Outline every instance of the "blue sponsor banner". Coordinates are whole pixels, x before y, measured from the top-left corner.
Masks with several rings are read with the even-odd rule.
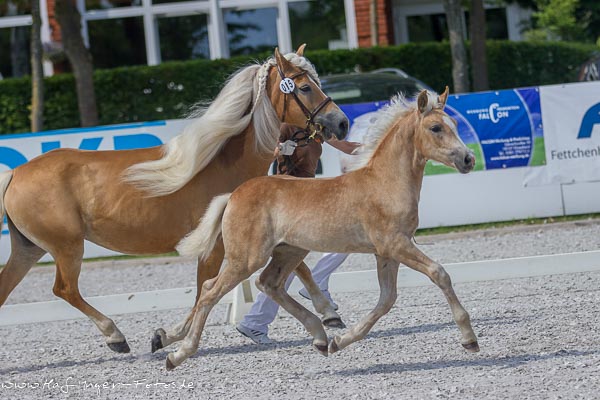
[[[360,116],[368,113],[376,111],[388,103],[387,101],[382,101],[378,102],[350,104],[339,105],[340,109],[345,113],[348,118],[351,126],[353,124],[355,119]]]
[[[449,114],[459,122],[459,133],[466,143],[479,142],[485,164],[485,169],[491,169],[529,166],[534,150],[535,137],[543,137],[541,121],[539,90],[535,88],[517,89],[452,96],[448,99],[447,106]]]
[[[493,169],[541,165],[545,164],[544,148],[539,89],[534,87],[499,91],[457,95],[449,96],[445,111],[457,121],[459,134],[462,140],[475,151],[478,158],[477,162],[484,165],[483,169]],[[372,112],[384,106],[387,102],[365,103],[341,106],[342,110],[348,115],[351,123],[364,114]]]
[[[176,120],[172,121],[157,121],[127,124],[47,131],[35,133],[0,135],[0,170],[13,169],[26,162],[46,152],[60,148],[75,148],[83,150],[126,150],[156,146],[163,144],[181,129],[184,120]]]

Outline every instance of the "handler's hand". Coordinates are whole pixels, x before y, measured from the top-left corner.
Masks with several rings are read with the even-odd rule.
[[[357,150],[363,144],[356,142],[344,141],[336,140],[338,139],[333,139],[326,142],[335,148],[347,154],[355,154],[355,150]]]

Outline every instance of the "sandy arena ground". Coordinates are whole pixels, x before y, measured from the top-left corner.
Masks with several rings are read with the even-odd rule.
[[[442,293],[435,286],[401,289],[396,305],[388,315],[383,317],[366,339],[325,359],[311,348],[308,335],[297,321],[283,311],[272,325],[270,336],[278,342],[268,346],[256,346],[223,322],[225,306],[218,306],[209,320],[198,354],[172,372],[164,369],[165,350],[150,354],[150,339],[155,328],[169,326],[182,318],[187,310],[182,310],[115,316],[114,320],[128,339],[133,352],[125,355],[112,353],[93,324],[87,320],[79,320],[0,327],[0,399],[77,398],[125,399],[133,398],[208,399],[234,398],[265,399],[360,399],[381,398],[424,399],[437,398],[476,399],[489,398],[518,399],[600,398],[600,273],[593,272],[532,278],[456,284],[456,292],[470,315],[482,350],[476,354],[466,353],[459,344],[460,337]],[[600,221],[592,221],[417,238],[423,251],[442,263],[600,249]],[[194,285],[195,267],[192,261],[173,258],[99,263],[84,266],[81,281],[82,293],[89,296]],[[51,290],[54,276],[54,267],[36,267],[9,297],[7,304],[55,299]],[[352,325],[376,304],[378,292],[333,294],[346,324]],[[372,269],[374,265],[373,256],[352,255],[341,270]],[[320,255],[310,255],[309,265],[313,265]]]

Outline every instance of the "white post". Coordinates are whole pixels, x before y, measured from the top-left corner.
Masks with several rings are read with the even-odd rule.
[[[356,22],[356,17],[354,4],[354,0],[344,0],[345,15],[346,23],[347,34],[348,48],[352,49],[354,48],[358,48],[358,38]]]
[[[395,24],[394,26],[396,41],[397,44],[404,44],[409,42],[408,19],[407,15],[399,12],[397,12],[397,16],[394,18]]]
[[[521,7],[517,4],[509,4],[506,8],[506,22],[508,30],[508,39],[512,41],[519,41],[523,40],[523,36],[521,32],[523,23],[524,21],[528,21],[531,17],[532,13],[532,9],[525,9]]]
[[[157,22],[152,12],[152,0],[142,0],[145,41],[147,60],[147,65],[156,65],[161,63],[161,59],[158,30]]]
[[[90,47],[88,29],[87,25],[87,21],[85,17],[86,11],[85,4],[85,0],[77,0],[77,7],[80,13],[81,17],[81,33],[85,46],[89,49]]]
[[[237,285],[233,291],[233,301],[228,305],[227,316],[227,322],[230,324],[235,325],[240,322],[250,309],[254,301],[252,291],[251,285],[249,280],[245,280],[238,285]]]
[[[278,9],[277,27],[279,51],[284,54],[294,51],[291,36],[291,31],[290,26],[289,15],[288,2],[284,0],[279,0]]]
[[[42,24],[41,29],[41,37],[42,45],[45,43],[50,44],[52,40],[48,14],[47,1],[45,0],[39,0],[40,6],[40,11]],[[45,60],[43,63],[43,68],[44,76],[53,76],[53,64],[49,61]]]
[[[225,28],[221,9],[217,0],[210,0],[210,8],[208,22],[210,57],[212,59],[225,58],[229,58],[229,48],[225,33]]]

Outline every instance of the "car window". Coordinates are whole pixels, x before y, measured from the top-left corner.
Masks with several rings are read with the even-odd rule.
[[[343,102],[341,101],[352,102],[349,100],[356,100],[362,98],[362,92],[359,87],[348,85],[343,86],[337,86],[332,89],[326,90],[327,94],[331,97],[334,102]]]
[[[388,88],[388,98],[400,93],[408,97],[411,97],[415,95],[420,91],[416,84],[405,84],[401,85],[389,85]]]
[[[407,96],[411,96],[419,92],[420,89],[417,83],[406,79],[398,80],[387,78],[376,79],[372,76],[365,80],[361,75],[351,76],[344,80],[338,78],[334,81],[323,80],[323,89],[327,95],[331,97],[333,101],[339,104],[346,104],[359,103],[389,100],[393,96],[400,92]]]

